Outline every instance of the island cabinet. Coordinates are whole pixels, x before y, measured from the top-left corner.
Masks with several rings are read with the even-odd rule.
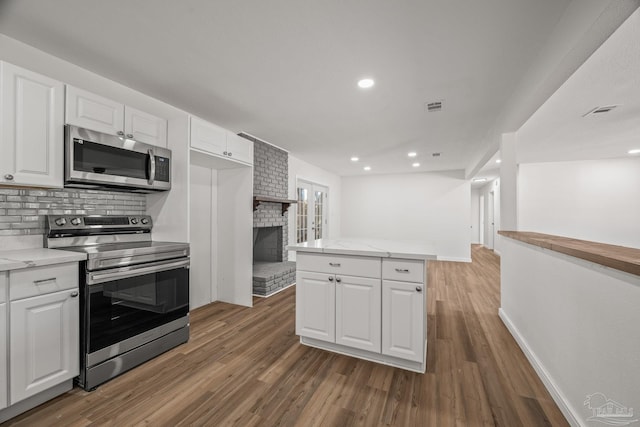
[[[296,333],[304,344],[373,361],[420,372],[425,372],[426,340],[426,259],[387,259],[383,256],[358,256],[335,254],[313,253],[298,251],[296,258],[297,265],[296,282]]]

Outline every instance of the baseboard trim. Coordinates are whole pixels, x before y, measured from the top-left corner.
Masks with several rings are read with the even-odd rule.
[[[275,295],[291,287],[291,286],[295,286],[295,282],[282,288],[268,295],[251,294],[254,295],[252,296],[263,298],[267,298]]]
[[[459,257],[454,257],[438,256],[437,259],[439,261],[443,261],[460,262],[471,263],[472,259],[471,258]]]
[[[566,397],[556,385],[554,381],[530,347],[525,339],[524,339],[503,309],[499,308],[499,316],[531,364],[546,388],[570,425],[578,427],[585,425],[579,422],[579,418]]]

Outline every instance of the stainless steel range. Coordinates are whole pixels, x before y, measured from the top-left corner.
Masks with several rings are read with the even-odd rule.
[[[189,245],[185,243],[159,242],[151,240],[152,220],[150,216],[48,215],[46,219],[45,247],[87,253],[87,261],[81,263],[80,274],[81,307],[80,312],[80,361],[81,367],[78,384],[86,390],[90,390],[112,378],[178,345],[189,340]]]

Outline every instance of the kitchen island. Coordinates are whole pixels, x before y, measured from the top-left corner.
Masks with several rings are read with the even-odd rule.
[[[420,242],[361,239],[321,239],[288,246],[288,250],[296,251],[296,332],[302,344],[401,368],[423,373],[426,367],[426,319],[427,269],[428,261],[437,259],[434,245]]]

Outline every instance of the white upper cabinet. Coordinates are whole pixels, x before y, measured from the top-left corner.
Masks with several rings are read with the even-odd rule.
[[[167,147],[167,120],[158,117],[112,100],[72,86],[66,85],[66,123],[85,128],[109,134],[124,136],[142,142],[163,147]]]
[[[63,184],[64,104],[64,87],[63,83],[5,62],[0,62],[0,151],[0,184],[5,185],[31,186],[61,188]]]
[[[191,117],[191,127],[190,144],[192,148],[231,160],[251,165],[253,164],[253,142],[237,135],[223,128],[195,117]]]
[[[67,85],[66,88],[66,123],[85,128],[109,134],[124,134],[124,105],[92,93]]]
[[[132,135],[134,140],[163,147],[167,147],[167,121],[147,113],[125,105],[124,128],[125,134]]]

